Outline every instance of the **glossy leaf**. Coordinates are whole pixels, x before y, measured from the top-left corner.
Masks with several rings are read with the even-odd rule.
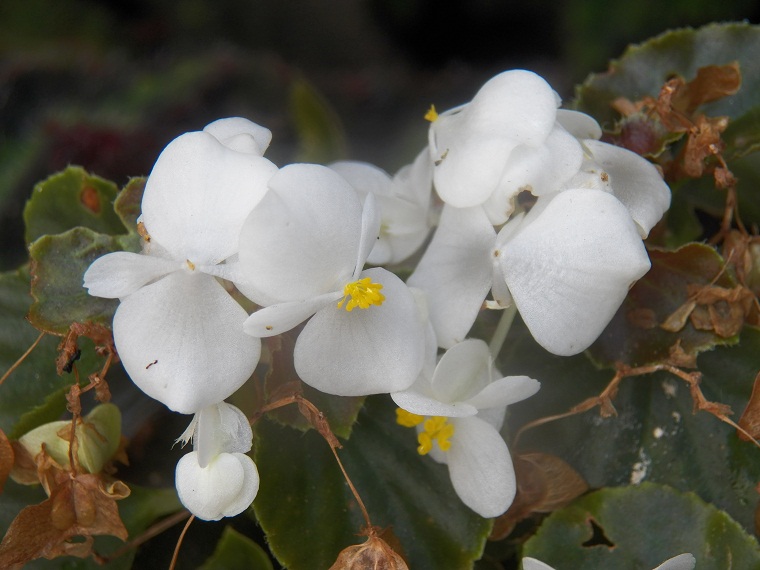
[[[367,507],[374,525],[382,527],[392,526],[411,568],[461,569],[470,567],[480,556],[491,525],[464,506],[453,491],[446,467],[417,454],[414,431],[395,425],[395,408],[387,397],[369,397],[350,438],[339,452],[346,469]],[[283,565],[292,570],[330,567],[343,548],[363,541],[357,536],[364,524],[361,513],[348,489],[328,446],[314,430],[304,433],[263,420],[256,428],[255,457],[261,476],[260,492],[254,503],[256,515],[268,538],[270,548]]]
[[[685,552],[692,553],[696,559],[699,570],[751,569],[760,567],[760,551],[756,540],[748,534],[729,516],[690,493],[683,494],[665,486],[645,483],[639,486],[604,489],[590,494],[554,513],[543,522],[537,534],[525,543],[522,555],[536,558],[559,569],[582,568],[586,570],[637,570],[653,568],[667,559]]]
[[[671,485],[683,491],[694,491],[703,499],[726,511],[748,530],[754,527],[754,512],[758,497],[755,488],[760,467],[760,452],[750,443],[740,440],[734,429],[704,410],[694,414],[694,404],[686,384],[671,374],[660,372],[622,380],[613,402],[618,414],[604,419],[596,409],[559,420],[526,431],[513,453],[529,450],[555,454],[565,460],[580,473],[592,488],[652,481]],[[503,358],[505,373],[529,375],[542,381],[540,398],[534,398],[511,408],[513,425],[518,426],[535,419],[564,412],[588,398],[598,396],[613,377],[613,371],[598,370],[583,355],[564,359],[549,355],[524,333],[522,326],[513,326]],[[739,415],[749,399],[759,362],[760,331],[746,326],[738,346],[718,348],[698,355],[697,364],[703,374],[701,387],[707,399],[729,405]]]
[[[80,167],[70,166],[65,170],[54,175],[36,185],[24,211],[24,219],[26,226],[26,243],[31,243],[43,235],[61,233],[78,226],[86,227],[94,231],[109,234],[125,233],[125,228],[113,209],[113,202],[118,192],[116,185],[111,182],[89,174]]]
[[[258,544],[227,525],[212,555],[200,566],[198,570],[214,570],[222,568],[226,570],[272,570],[273,566],[265,551]]]

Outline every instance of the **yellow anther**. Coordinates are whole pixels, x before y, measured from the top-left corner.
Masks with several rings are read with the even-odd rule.
[[[436,121],[437,120],[439,115],[438,114],[436,110],[434,105],[431,104],[430,108],[429,109],[426,113],[424,117],[427,121],[432,122]]]
[[[372,305],[381,305],[385,299],[384,295],[378,291],[384,287],[378,283],[372,283],[370,278],[367,277],[356,281],[346,284],[344,288],[344,297],[337,304],[338,308],[341,308],[346,299],[351,298],[346,305],[346,310],[350,312],[356,307],[363,309],[367,309]]]
[[[396,411],[396,420],[398,424],[404,427],[414,427],[420,424],[424,421],[424,416],[419,415],[411,413],[403,409],[399,408]]]
[[[454,426],[448,422],[446,417],[440,416],[433,416],[426,420],[423,425],[424,431],[418,435],[418,443],[419,441],[418,453],[425,456],[432,448],[433,442],[437,442],[439,448],[443,451],[448,451],[451,446],[450,438],[454,435]]]
[[[196,267],[194,263],[193,264],[190,260],[186,260],[186,266],[192,271],[194,271]]]

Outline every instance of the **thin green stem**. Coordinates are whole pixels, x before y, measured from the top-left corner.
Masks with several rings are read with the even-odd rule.
[[[499,354],[505,341],[517,311],[515,304],[513,303],[504,310],[495,330],[489,346],[489,350],[492,358],[495,360]]]

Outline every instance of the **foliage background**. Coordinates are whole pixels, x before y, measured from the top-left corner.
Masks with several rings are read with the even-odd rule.
[[[607,60],[620,55],[627,44],[642,41],[669,28],[740,19],[760,23],[760,6],[751,0],[676,0],[672,2],[583,0],[522,2],[485,0],[301,0],[135,1],[55,0],[3,0],[0,9],[0,270],[13,269],[26,259],[21,213],[34,183],[72,163],[122,185],[132,176],[146,175],[162,147],[174,137],[223,116],[242,115],[272,128],[274,145],[268,155],[279,165],[311,152],[292,95],[293,82],[303,81],[331,106],[340,125],[338,141],[321,159],[349,158],[370,161],[393,171],[409,160],[425,142],[426,127],[420,116],[432,102],[442,109],[466,101],[487,78],[504,69],[522,66],[542,74],[566,100],[573,97],[573,86],[593,71],[604,71]],[[128,380],[113,389],[123,413],[131,466],[120,473],[126,481],[149,486],[171,485],[171,473],[181,451],[169,451],[174,437],[184,429],[185,418],[163,412],[161,407],[129,389]],[[209,556],[223,526],[195,521],[181,553],[180,568]],[[166,567],[180,528],[171,530],[139,552],[135,567]],[[234,527],[251,537],[261,532],[249,518],[237,517]]]

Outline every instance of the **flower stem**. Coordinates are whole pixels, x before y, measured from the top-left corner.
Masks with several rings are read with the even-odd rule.
[[[505,341],[517,311],[515,304],[513,303],[504,310],[495,330],[489,346],[489,350],[492,358],[495,360],[499,354]]]

